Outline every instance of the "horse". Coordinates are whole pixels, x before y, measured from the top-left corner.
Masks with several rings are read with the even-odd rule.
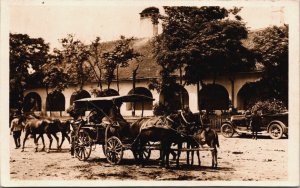
[[[27,119],[24,130],[25,130],[25,136],[23,142],[22,151],[24,151],[25,145],[25,143],[27,139],[30,134],[33,135],[35,146],[35,150],[37,153],[38,145],[38,139],[42,137],[43,147],[41,151],[45,151],[45,146],[43,134],[46,134],[50,141],[49,146],[49,147],[46,152],[50,152],[51,147],[52,143],[52,135],[54,136],[57,142],[57,148],[60,149],[62,145],[65,138],[66,137],[70,144],[70,136],[69,138],[68,134],[70,131],[70,123],[71,122],[67,121],[63,123],[59,120],[58,119],[54,120],[48,119],[43,119],[31,116],[30,115]],[[62,133],[62,141],[60,145],[59,144],[59,139],[57,135],[56,136],[57,131]],[[36,134],[39,134],[38,138],[36,138]]]
[[[179,117],[180,124],[184,124],[181,126],[186,128],[187,135],[181,138],[181,142],[178,146],[177,166],[178,166],[180,155],[181,155],[182,143],[185,142],[187,143],[187,149],[191,148],[192,149],[197,149],[204,146],[204,145],[208,145],[208,146],[213,149],[211,150],[212,156],[212,168],[217,168],[217,147],[219,147],[219,142],[218,135],[215,130],[211,129],[207,124],[203,125],[202,125],[198,115],[196,115],[182,111],[180,111],[180,119]],[[187,151],[187,162],[188,166],[189,164],[193,165],[194,157],[194,151],[193,151]],[[201,167],[200,153],[198,149],[196,153],[198,158],[198,163]],[[189,162],[189,156],[190,152],[192,153],[192,159],[190,164]]]
[[[215,130],[208,128],[203,128],[205,129],[200,129],[192,135],[193,136],[189,138],[187,142],[187,148],[196,149],[202,148],[206,145],[210,147],[211,148],[212,160],[212,168],[217,168],[218,163],[217,160],[217,147],[221,147],[219,146],[219,142],[218,135]],[[187,164],[189,165],[193,165],[194,159],[194,151],[191,151],[191,157],[192,155],[191,163],[189,163],[189,153],[190,151],[187,151]],[[196,152],[198,159],[198,165],[201,166],[201,163],[199,151],[198,149]]]
[[[70,120],[62,121],[58,119],[51,120],[47,119],[46,121],[48,121],[48,126],[45,127],[45,132],[50,141],[49,145],[49,149],[46,151],[48,152],[50,151],[52,143],[53,140],[51,135],[53,135],[57,141],[59,140],[56,134],[56,133],[61,132],[62,138],[60,145],[56,148],[61,149],[63,143],[66,137],[69,143],[71,143],[71,142],[69,134],[71,132],[70,125],[71,127],[71,123]],[[38,141],[40,137],[41,137],[43,141],[43,134],[40,134],[36,141]]]
[[[138,148],[143,148],[147,142],[161,142],[161,148],[160,152],[161,156],[161,161],[160,165],[169,168],[169,156],[171,149],[171,145],[174,143],[180,146],[182,142],[183,134],[185,134],[185,128],[181,126],[178,120],[179,117],[178,114],[172,114],[166,117],[162,116],[151,118],[142,118],[130,125],[130,133],[132,137],[136,138],[134,144],[137,151],[132,151],[138,154],[138,158],[140,165],[141,163],[144,167],[143,150]],[[177,163],[178,165],[178,160]]]

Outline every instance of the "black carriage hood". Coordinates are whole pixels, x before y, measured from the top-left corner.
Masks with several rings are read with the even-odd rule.
[[[150,97],[142,95],[134,94],[128,94],[130,95],[117,96],[101,97],[89,98],[85,98],[74,101],[75,103],[76,108],[85,108],[90,109],[96,107],[101,108],[105,108],[110,107],[115,104],[117,103],[130,102],[145,102],[154,101],[154,99]]]

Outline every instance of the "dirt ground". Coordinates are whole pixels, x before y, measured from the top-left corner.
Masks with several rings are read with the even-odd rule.
[[[185,153],[182,154],[180,163],[181,167],[176,170],[174,161],[172,161],[170,169],[161,168],[158,163],[157,159],[159,155],[159,151],[152,151],[150,160],[144,168],[137,165],[130,151],[125,151],[123,160],[120,165],[110,165],[106,160],[99,144],[95,149],[87,161],[80,161],[76,158],[71,157],[69,150],[69,143],[65,141],[61,151],[54,149],[49,153],[43,152],[34,153],[34,146],[32,137],[26,143],[25,152],[21,152],[21,149],[14,149],[14,144],[12,135],[10,141],[10,175],[12,180],[100,180],[182,180],[195,180],[199,181],[212,180],[216,181],[221,180],[251,181],[288,180],[288,150],[288,139],[273,140],[266,136],[260,136],[258,140],[253,140],[249,137],[245,137],[241,138],[236,136],[232,138],[225,138],[219,134],[220,146],[218,149],[218,169],[210,169],[211,161],[211,156],[210,152],[206,151],[201,152],[201,160],[203,166],[199,167],[196,161],[193,167],[186,166],[186,158]],[[48,139],[45,136],[46,142],[46,148]],[[53,146],[57,146],[55,140]]]

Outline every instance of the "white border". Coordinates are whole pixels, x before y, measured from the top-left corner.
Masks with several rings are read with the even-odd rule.
[[[1,39],[0,43],[1,47],[1,87],[0,93],[1,105],[0,111],[1,117],[0,127],[1,137],[1,186],[57,186],[134,186],[198,186],[202,185],[211,186],[293,186],[299,186],[299,128],[300,124],[299,119],[299,34],[299,1],[295,0],[283,1],[195,1],[197,0],[189,1],[126,1],[116,0],[88,1],[72,0],[64,1],[52,0],[54,1],[32,0],[14,1],[1,0]],[[46,5],[73,6],[93,5],[110,6],[134,6],[146,5],[148,6],[169,5],[202,6],[206,5],[230,6],[264,7],[273,6],[284,6],[287,13],[287,17],[289,25],[289,103],[289,145],[288,149],[289,153],[288,164],[288,181],[261,181],[257,182],[231,181],[110,181],[104,180],[82,181],[20,181],[11,181],[9,173],[9,147],[7,142],[9,135],[8,123],[9,112],[8,108],[9,94],[8,76],[9,64],[9,48],[8,43],[9,29],[9,5],[40,5],[43,1]]]

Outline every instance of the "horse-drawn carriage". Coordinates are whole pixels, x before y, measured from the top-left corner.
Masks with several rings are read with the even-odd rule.
[[[93,147],[97,144],[102,145],[103,152],[108,160],[111,164],[117,164],[121,162],[124,150],[130,150],[137,151],[137,149],[132,147],[135,143],[135,138],[131,137],[128,133],[129,124],[120,113],[120,108],[123,102],[147,102],[152,101],[155,99],[141,95],[126,95],[124,96],[101,97],[95,98],[86,98],[75,101],[75,108],[80,108],[86,111],[90,111],[86,120],[81,118],[78,120],[72,123],[73,130],[71,152],[80,160],[87,160],[91,153]],[[143,153],[145,158],[149,158],[151,150],[145,149]]]
[[[213,157],[213,167],[217,167],[217,155],[216,146],[218,146],[218,141],[217,134],[213,131],[207,132],[203,129],[195,128],[196,124],[191,125],[186,120],[182,113],[177,113],[166,116],[152,117],[141,117],[130,124],[126,121],[120,113],[120,108],[123,102],[129,102],[133,103],[138,102],[142,103],[152,101],[155,99],[146,96],[133,94],[129,95],[108,97],[86,98],[75,101],[75,109],[82,109],[90,112],[86,119],[80,118],[72,122],[73,131],[72,135],[71,154],[76,156],[80,160],[87,160],[90,156],[93,147],[97,145],[102,145],[103,152],[106,157],[108,162],[112,164],[119,164],[123,157],[124,150],[131,150],[136,160],[143,164],[144,161],[150,158],[151,150],[160,150],[160,156],[163,166],[165,161],[167,166],[169,166],[169,153],[173,150],[177,150],[177,167],[179,164],[180,151],[196,151],[203,150],[203,139],[209,146],[208,150],[212,151]],[[188,140],[192,143],[194,147],[190,149],[186,148],[182,148],[182,143]],[[171,149],[171,144],[178,144],[178,149]],[[158,146],[152,144],[160,142]]]

